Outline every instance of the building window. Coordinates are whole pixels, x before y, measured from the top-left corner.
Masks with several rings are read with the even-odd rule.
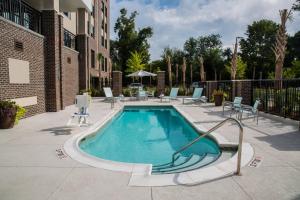
[[[107,58],[105,58],[105,72],[109,71],[106,69],[108,69],[107,66]]]
[[[93,50],[91,50],[91,67],[94,68],[95,68],[95,51]]]
[[[105,39],[105,47],[107,50],[107,39]]]
[[[102,2],[102,12],[104,15],[104,8],[105,6],[103,0]]]
[[[104,41],[105,43],[104,38],[104,36],[102,36],[101,39],[101,43],[104,48]]]
[[[63,12],[63,13],[67,18],[71,19],[71,13],[69,12]]]
[[[92,11],[91,16],[95,17],[95,6],[93,4],[92,9]]]
[[[90,35],[93,37],[95,37],[95,27],[91,25],[90,26]]]
[[[105,69],[105,62],[103,58],[101,60],[101,71],[104,71]]]
[[[105,5],[105,17],[107,17],[107,7]]]

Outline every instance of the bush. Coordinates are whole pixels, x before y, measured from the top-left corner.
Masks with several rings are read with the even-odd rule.
[[[10,109],[12,108],[16,108],[17,110],[16,115],[15,124],[18,124],[19,120],[25,115],[26,111],[26,109],[21,106],[17,105],[14,101],[9,101],[10,100],[6,101],[0,101],[0,110]]]

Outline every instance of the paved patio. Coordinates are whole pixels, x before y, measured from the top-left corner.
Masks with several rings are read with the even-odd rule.
[[[183,186],[157,187],[129,187],[128,182],[130,178],[130,173],[115,172],[91,167],[77,162],[68,157],[60,159],[56,154],[56,149],[62,148],[64,142],[74,135],[86,129],[86,127],[69,128],[65,126],[70,115],[76,110],[73,105],[57,113],[45,113],[21,120],[19,125],[9,130],[0,130],[0,199],[8,200],[13,199],[31,200],[56,199],[63,200],[68,199],[72,200],[79,199],[105,199],[152,200],[168,200],[181,199],[185,200],[206,199],[300,199],[300,133],[297,125],[261,117],[258,125],[250,119],[244,120],[245,141],[249,143],[254,147],[255,155],[262,157],[262,163],[258,168],[242,167],[242,176],[232,176],[202,184]],[[222,107],[215,107],[211,104],[201,105],[180,105],[181,101],[173,102],[179,104],[180,108],[197,120],[194,124],[200,124],[208,129],[225,118],[222,114]],[[102,120],[112,112],[108,103],[104,103],[99,99],[94,99],[90,110],[92,123]],[[238,130],[230,124],[218,131],[230,141],[236,141],[238,137]],[[158,99],[146,101],[136,102],[129,102],[125,104],[161,104]]]

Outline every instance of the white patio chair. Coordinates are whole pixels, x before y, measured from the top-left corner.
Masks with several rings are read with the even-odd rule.
[[[76,95],[75,101],[75,105],[78,109],[78,112],[74,113],[69,120],[67,124],[68,126],[72,125],[76,125],[80,126],[84,125],[88,125],[88,119],[89,115],[88,110],[90,103],[90,99],[89,95]],[[78,118],[78,123],[72,123],[72,122],[77,116]]]

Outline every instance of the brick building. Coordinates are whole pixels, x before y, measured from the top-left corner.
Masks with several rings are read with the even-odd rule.
[[[100,88],[104,85],[109,85],[111,80],[111,71],[109,55],[109,0],[0,0],[0,100],[8,99],[12,99],[27,109],[27,117],[38,113],[47,112],[58,111],[74,103],[74,97],[80,90],[92,87]],[[100,53],[103,59],[99,60],[98,59]]]

